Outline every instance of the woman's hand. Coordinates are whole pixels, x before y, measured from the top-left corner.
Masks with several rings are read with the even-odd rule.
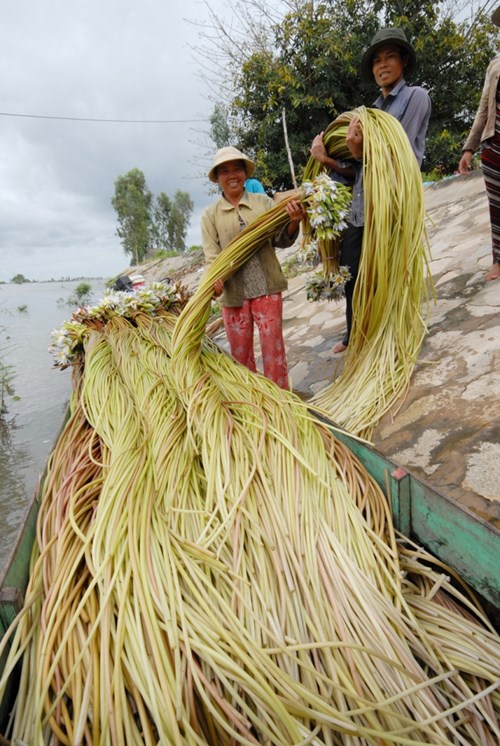
[[[458,171],[460,175],[465,175],[470,171],[473,155],[472,151],[464,151],[464,152],[458,166]]]
[[[216,298],[220,296],[223,293],[224,289],[224,284],[222,280],[218,279],[214,282],[213,289],[213,297]]]
[[[294,200],[291,200],[285,207],[291,222],[295,222],[298,223],[305,217],[306,213],[305,209],[301,203]]]
[[[346,143],[351,153],[356,160],[362,160],[363,156],[363,134],[360,120],[355,116],[350,122],[348,127],[346,139]]]
[[[290,220],[287,227],[289,236],[292,236],[297,230],[301,221],[306,217],[306,211],[303,205],[295,200],[291,200],[290,202],[286,204],[285,208]]]

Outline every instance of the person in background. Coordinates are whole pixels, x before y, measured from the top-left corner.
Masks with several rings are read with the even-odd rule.
[[[379,86],[380,94],[372,106],[387,112],[400,121],[407,135],[416,158],[420,167],[424,155],[425,139],[431,112],[431,100],[426,90],[418,86],[408,86],[405,76],[410,77],[416,66],[416,55],[403,30],[398,28],[386,28],[378,30],[363,55],[361,62],[362,75]],[[343,233],[340,248],[340,264],[350,267],[351,277],[345,286],[347,330],[343,338],[333,349],[334,354],[347,350],[352,324],[352,302],[361,256],[364,225],[364,197],[362,163],[363,151],[363,136],[359,122],[355,117],[349,124],[346,142],[354,159],[354,165],[329,158],[320,133],[313,140],[311,152],[314,158],[335,171],[339,176],[350,178],[354,175],[353,198],[347,227]]]
[[[489,206],[492,240],[492,248],[493,262],[485,277],[488,282],[500,278],[500,88],[498,84],[500,77],[500,55],[497,54],[490,62],[486,72],[484,84],[480,101],[471,130],[462,148],[462,155],[458,167],[459,174],[464,175],[468,173],[470,169],[474,153],[481,147],[481,164]],[[492,13],[492,20],[495,25],[500,26],[500,6]]]
[[[245,188],[247,192],[254,193],[265,193],[265,189],[259,180],[255,178],[248,178],[245,182]]]
[[[214,284],[214,297],[222,296],[222,314],[232,356],[252,371],[256,371],[254,348],[254,323],[258,328],[262,355],[264,374],[282,388],[288,389],[288,373],[282,321],[282,293],[288,285],[275,252],[275,246],[284,248],[292,245],[297,238],[301,220],[305,217],[305,211],[301,204],[291,200],[286,207],[290,221],[272,240],[266,240],[254,255],[224,283],[219,279]],[[255,162],[234,147],[225,147],[216,152],[207,178],[219,185],[222,195],[219,200],[206,208],[202,214],[201,225],[202,241],[205,258],[209,265],[243,229],[261,215],[276,205],[266,194],[250,193],[245,188],[245,180],[252,177],[255,170]]]

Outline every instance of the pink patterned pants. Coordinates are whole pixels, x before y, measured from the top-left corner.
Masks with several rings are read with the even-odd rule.
[[[256,373],[256,367],[254,351],[254,321],[258,328],[263,362],[264,375],[283,389],[288,389],[288,375],[285,346],[283,336],[282,312],[283,304],[281,292],[244,301],[243,305],[239,307],[222,307],[222,313],[226,332],[233,358]]]

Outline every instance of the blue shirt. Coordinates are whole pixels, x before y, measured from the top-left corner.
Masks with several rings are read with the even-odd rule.
[[[420,167],[424,155],[425,139],[431,112],[431,103],[429,95],[426,90],[418,86],[408,86],[403,78],[390,92],[385,98],[381,94],[374,103],[373,107],[389,113],[399,120],[407,135],[416,158]],[[356,174],[350,213],[348,220],[350,224],[359,227],[364,225],[364,191],[362,162],[356,162]]]
[[[245,188],[248,192],[255,193],[265,193],[265,190],[260,181],[254,178],[250,178],[245,181]]]
[[[388,94],[385,98],[381,95],[374,102],[373,107],[391,114],[400,122],[407,135],[419,165],[422,163],[425,146],[425,138],[431,113],[431,103],[429,95],[426,90],[418,86],[408,86],[403,78]]]

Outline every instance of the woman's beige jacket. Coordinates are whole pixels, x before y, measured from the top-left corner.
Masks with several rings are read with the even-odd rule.
[[[237,210],[223,197],[205,209],[201,221],[202,244],[207,264],[210,265],[215,259],[238,234],[241,230],[238,213],[240,214],[245,224],[248,225],[265,212],[275,206],[274,201],[265,194],[248,193],[245,189]],[[275,252],[274,245],[283,248],[293,245],[298,233],[289,238],[286,227],[270,240],[266,240],[257,252],[266,280],[268,294],[280,293],[287,288],[287,282]],[[243,279],[241,269],[224,282],[224,292],[221,298],[222,305],[232,307],[241,306],[244,300]]]
[[[480,144],[494,136],[495,132],[496,108],[496,94],[497,86],[500,75],[500,55],[497,55],[490,63],[487,69],[482,93],[480,101],[472,127],[465,143],[461,151],[467,151],[476,152]]]

